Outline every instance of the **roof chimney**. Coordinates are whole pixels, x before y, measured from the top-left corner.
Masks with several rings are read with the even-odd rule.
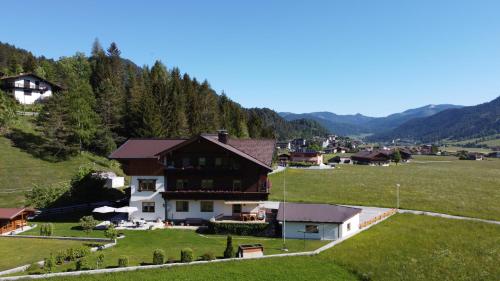
[[[229,139],[229,135],[227,131],[228,130],[222,129],[220,130],[218,130],[218,141],[223,143],[226,144],[227,144],[227,143]]]

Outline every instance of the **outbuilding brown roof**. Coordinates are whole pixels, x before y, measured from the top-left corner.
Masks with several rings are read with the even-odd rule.
[[[9,220],[14,218],[22,213],[22,212],[27,211],[32,211],[25,208],[0,208],[0,219],[7,219]]]
[[[357,208],[326,204],[312,204],[290,203],[280,204],[277,216],[277,220],[281,221],[306,222],[329,223],[343,223],[357,214],[361,213],[361,209]]]

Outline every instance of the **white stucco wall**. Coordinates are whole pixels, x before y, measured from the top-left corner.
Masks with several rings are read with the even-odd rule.
[[[341,237],[343,237],[359,230],[359,214],[356,214],[356,215],[344,222],[341,226],[340,233]],[[347,224],[349,223],[351,224],[351,228],[350,231],[347,231]]]
[[[191,218],[197,218],[207,220],[211,219],[213,217],[223,214],[223,216],[232,216],[232,205],[226,204],[224,200],[167,200],[167,220],[181,220]],[[201,212],[200,203],[202,201],[214,201],[214,207],[213,212]],[[176,212],[176,201],[189,201],[189,212]],[[242,204],[242,212],[256,212],[260,209],[258,203],[254,204]]]
[[[163,192],[165,187],[164,184],[164,176],[131,176],[131,196],[129,206],[138,208],[138,211],[131,214],[129,218],[143,219],[153,221],[160,219],[165,221],[165,201],[162,196],[161,192]],[[138,191],[138,179],[156,179],[156,191]],[[142,202],[155,202],[155,213],[146,213],[142,212]]]
[[[44,98],[52,96],[52,89],[50,85],[43,81],[31,76],[16,80],[15,84],[21,87],[24,87],[24,79],[29,79],[30,81],[31,95],[25,95],[23,89],[17,89],[13,90],[13,94],[16,99],[22,104],[32,104]],[[35,86],[35,81],[40,81],[40,87],[47,88],[47,91],[43,91],[43,95],[40,90],[35,90],[36,84]]]
[[[334,240],[338,239],[339,224],[325,223],[299,222],[286,222],[285,227],[285,237],[295,239],[303,239],[304,237],[305,225],[318,225],[319,229],[319,233],[305,233],[305,239],[324,240]]]

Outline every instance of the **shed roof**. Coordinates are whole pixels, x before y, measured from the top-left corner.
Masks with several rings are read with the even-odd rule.
[[[31,209],[23,208],[0,208],[0,219],[12,219],[19,215],[20,214],[25,211],[32,211]]]
[[[301,222],[335,223],[342,223],[353,217],[355,215],[360,213],[361,209],[357,208],[326,204],[312,204],[290,203],[285,204],[281,203],[278,211],[277,218],[279,221],[283,221],[285,216],[286,221]]]

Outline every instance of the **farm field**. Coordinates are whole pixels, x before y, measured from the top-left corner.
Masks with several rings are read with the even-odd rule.
[[[125,238],[118,240],[118,245],[104,251],[105,257],[104,267],[112,267],[117,266],[118,259],[121,255],[125,255],[129,257],[130,265],[134,265],[147,264],[152,262],[152,254],[155,249],[162,249],[166,252],[166,257],[173,260],[179,260],[181,250],[185,248],[192,248],[195,259],[208,252],[214,253],[216,257],[221,257],[226,246],[226,236],[222,235],[201,235],[191,230],[164,229],[162,230],[143,231],[125,230],[118,231],[124,234]],[[233,245],[236,250],[239,244],[248,244],[259,243],[263,244],[266,255],[283,253],[282,249],[282,240],[275,238],[243,236],[233,236]],[[304,245],[304,240],[289,240],[287,246],[290,252],[311,251],[325,245],[327,241],[308,240]],[[55,228],[54,235],[63,236],[75,236],[86,237],[85,233],[80,230],[76,230],[77,223],[54,223]],[[64,271],[74,268],[74,263],[70,263],[59,267],[57,271]],[[89,237],[103,237],[103,231],[94,231],[90,233]],[[95,260],[96,254],[92,254],[89,258],[90,264],[95,264]],[[30,232],[25,232],[25,234],[37,235],[37,231],[33,230]]]
[[[366,231],[314,257],[292,257],[191,266],[174,268],[76,277],[56,278],[49,280],[256,280],[408,280],[497,280],[500,270],[497,266],[500,256],[500,226],[475,222],[445,219],[407,214],[401,214],[394,216]]]
[[[270,200],[282,200],[283,192],[283,176],[286,177],[287,200],[298,202],[315,202],[388,207],[396,207],[396,184],[400,183],[400,208],[409,209],[423,210],[488,219],[500,220],[500,179],[499,175],[500,167],[500,159],[489,159],[482,161],[475,161],[459,160],[455,157],[416,156],[410,164],[392,165],[388,167],[352,165],[343,165],[333,170],[313,170],[287,169],[285,173],[277,173],[270,176],[273,184]]]
[[[83,242],[73,241],[47,240],[41,239],[8,238],[2,238],[0,235],[0,271],[35,262],[42,260],[53,252],[55,252],[61,249],[65,249],[73,247],[77,247],[83,245]]]
[[[23,148],[16,147],[11,139],[0,135],[0,207],[18,207],[23,205],[24,199],[24,192],[31,189],[35,183],[41,186],[67,182],[76,173],[81,166],[90,165],[96,168],[102,168],[114,171],[119,174],[122,174],[121,169],[113,162],[103,157],[97,156],[87,152],[81,154],[66,161],[54,162],[41,159],[28,152],[34,147],[38,147],[36,143],[37,135],[32,124],[32,120],[26,117],[21,117],[13,130],[15,137]]]

